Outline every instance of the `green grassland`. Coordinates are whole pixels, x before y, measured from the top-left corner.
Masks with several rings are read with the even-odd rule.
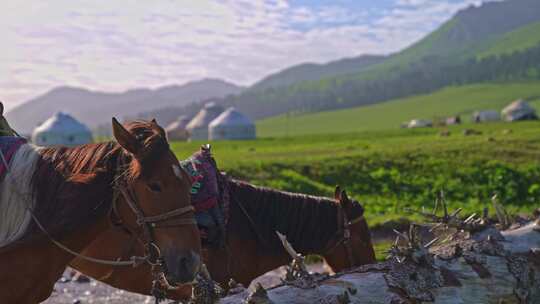
[[[430,119],[457,114],[464,115],[465,121],[470,120],[470,115],[476,110],[490,109],[499,110],[506,106],[510,101],[521,98],[531,101],[534,106],[540,109],[540,81],[532,81],[528,82],[481,84],[457,87],[450,87],[428,94],[390,101],[374,105],[341,110],[299,115],[283,115],[262,120],[257,123],[258,137],[275,137],[317,134],[345,133],[372,130],[383,130],[396,129],[405,121],[417,118]]]
[[[252,141],[226,141],[213,143],[213,152],[220,168],[235,177],[250,181],[256,184],[291,191],[331,196],[335,185],[340,184],[365,205],[368,219],[374,224],[404,216],[407,208],[417,209],[431,206],[438,192],[444,190],[449,204],[453,207],[462,207],[467,212],[479,211],[485,206],[489,206],[491,196],[497,193],[501,201],[512,211],[530,211],[540,205],[540,122],[534,122],[473,124],[449,127],[450,136],[439,136],[439,128],[415,129],[398,129],[382,131],[367,131],[352,133],[302,136],[283,138],[264,138]],[[171,147],[180,158],[185,158],[199,148],[201,142],[188,143],[174,142]],[[466,128],[473,128],[482,134],[466,137],[462,130]]]

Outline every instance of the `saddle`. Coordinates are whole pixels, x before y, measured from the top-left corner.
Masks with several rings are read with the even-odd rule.
[[[228,219],[230,201],[228,187],[228,177],[225,173],[220,172],[214,159],[211,154],[210,145],[203,145],[198,152],[194,153],[190,158],[179,162],[182,167],[190,176],[192,180],[191,196],[192,204],[195,209],[195,217],[201,234],[201,238],[203,245],[220,248],[224,246]]]

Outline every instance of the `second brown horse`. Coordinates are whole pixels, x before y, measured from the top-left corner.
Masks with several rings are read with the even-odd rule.
[[[204,248],[204,259],[213,278],[224,286],[231,277],[246,286],[255,278],[290,261],[290,257],[285,251],[276,235],[275,230],[285,234],[295,249],[304,254],[315,254],[322,255],[335,272],[348,268],[375,262],[375,256],[368,227],[363,215],[365,211],[359,202],[349,199],[345,192],[336,187],[335,199],[285,192],[251,185],[240,181],[228,180],[231,200],[230,217],[227,227],[226,244],[223,249]],[[151,280],[145,267],[133,268],[122,267],[110,268],[77,259],[71,262],[71,266],[96,279],[118,288],[144,294],[149,294]],[[128,245],[131,237],[121,230],[112,230],[85,249],[84,254],[95,257],[113,259],[132,254],[130,251],[141,251],[141,247],[136,244]],[[179,300],[188,298],[191,294],[191,288],[187,286],[168,293],[169,298]]]

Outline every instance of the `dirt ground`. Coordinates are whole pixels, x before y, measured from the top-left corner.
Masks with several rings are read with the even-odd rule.
[[[89,303],[98,304],[133,304],[154,303],[153,298],[119,290],[93,280],[86,281],[82,280],[71,280],[71,271],[67,270],[64,277],[56,283],[55,290],[49,299],[44,302],[46,304],[85,304]],[[285,267],[284,266],[267,273],[256,279],[251,286],[254,286],[255,282],[259,282],[265,287],[270,287],[280,283],[280,278],[284,277]],[[315,272],[329,272],[327,265],[321,263],[308,266],[309,270]]]

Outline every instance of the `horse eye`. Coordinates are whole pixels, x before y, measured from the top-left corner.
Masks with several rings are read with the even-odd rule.
[[[161,192],[161,188],[159,184],[155,182],[151,182],[153,183],[149,183],[148,186],[149,189],[154,192]]]

